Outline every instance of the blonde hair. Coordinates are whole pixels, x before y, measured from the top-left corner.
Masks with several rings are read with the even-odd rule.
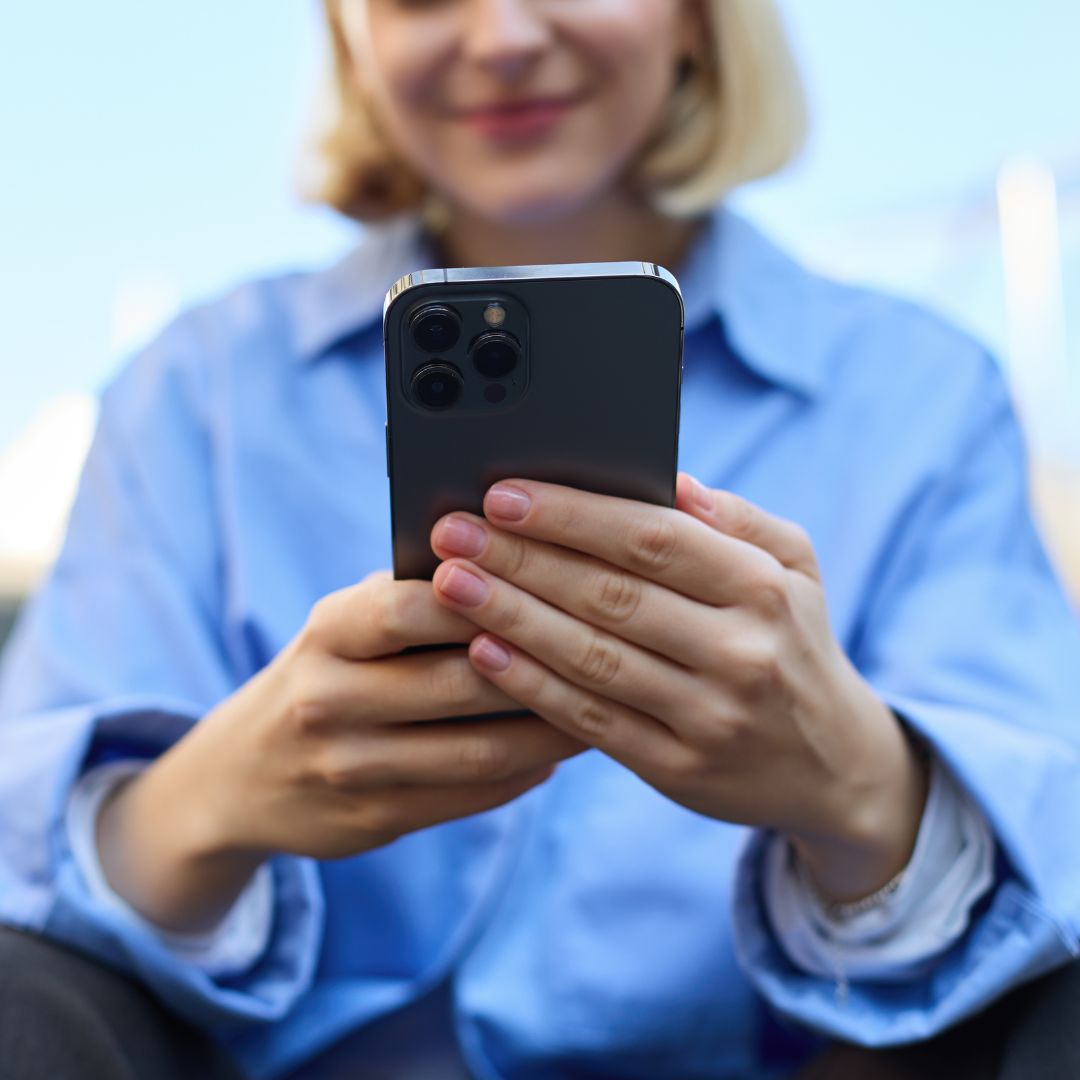
[[[807,112],[801,79],[774,0],[703,0],[708,31],[702,52],[687,65],[672,96],[664,119],[638,155],[627,179],[661,211],[676,216],[692,216],[709,208],[738,185],[776,173],[802,150],[807,128]],[[340,0],[322,0],[329,33],[332,64],[322,96],[321,116],[315,121],[309,143],[309,173],[298,180],[299,195],[307,202],[322,203],[359,222],[376,222],[425,207],[430,193],[423,179],[395,152],[383,135],[352,74],[350,53],[341,23]]]

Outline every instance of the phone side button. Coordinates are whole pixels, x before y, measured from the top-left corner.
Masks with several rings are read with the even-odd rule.
[[[388,422],[384,424],[385,442],[386,473],[388,478],[390,477],[390,439],[389,435]]]

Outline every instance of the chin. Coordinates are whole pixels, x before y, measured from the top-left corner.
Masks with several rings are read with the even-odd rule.
[[[593,167],[581,168],[582,162],[551,154],[543,160],[478,164],[471,158],[468,172],[444,170],[443,177],[455,176],[452,184],[443,187],[443,193],[450,202],[466,208],[472,214],[492,223],[509,228],[545,225],[579,213],[603,195],[612,181],[608,171]]]
[[[550,224],[580,212],[596,197],[596,193],[584,185],[576,187],[538,185],[531,187],[520,184],[505,183],[493,189],[489,196],[475,188],[463,193],[456,201],[469,207],[471,212],[484,219],[508,227]]]

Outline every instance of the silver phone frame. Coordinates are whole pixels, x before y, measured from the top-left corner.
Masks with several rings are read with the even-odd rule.
[[[415,271],[402,276],[387,290],[383,305],[383,318],[384,326],[390,306],[399,296],[421,285],[436,283],[458,283],[462,284],[546,279],[555,280],[631,276],[659,278],[669,285],[679,298],[681,327],[685,328],[685,305],[681,289],[675,276],[662,265],[644,261],[615,261],[607,262],[429,269]]]

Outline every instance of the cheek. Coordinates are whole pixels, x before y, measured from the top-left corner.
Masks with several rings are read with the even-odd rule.
[[[417,33],[415,19],[406,19],[388,9],[386,0],[368,0],[368,2],[346,3],[343,8],[343,24],[357,71],[357,77],[365,93],[374,103],[376,114],[387,137],[401,150],[411,155],[412,144],[424,145],[430,143],[430,129],[434,122],[423,104],[437,99],[439,86],[454,45],[455,23],[445,15],[426,15],[422,23],[423,33]]]
[[[648,128],[665,106],[673,88],[676,59],[676,28],[671,15],[671,0],[663,0],[664,7],[651,0],[643,0],[633,18],[612,19],[606,27],[595,27],[590,37],[593,65],[604,74],[608,92],[605,96],[610,111],[619,113],[623,131]]]

